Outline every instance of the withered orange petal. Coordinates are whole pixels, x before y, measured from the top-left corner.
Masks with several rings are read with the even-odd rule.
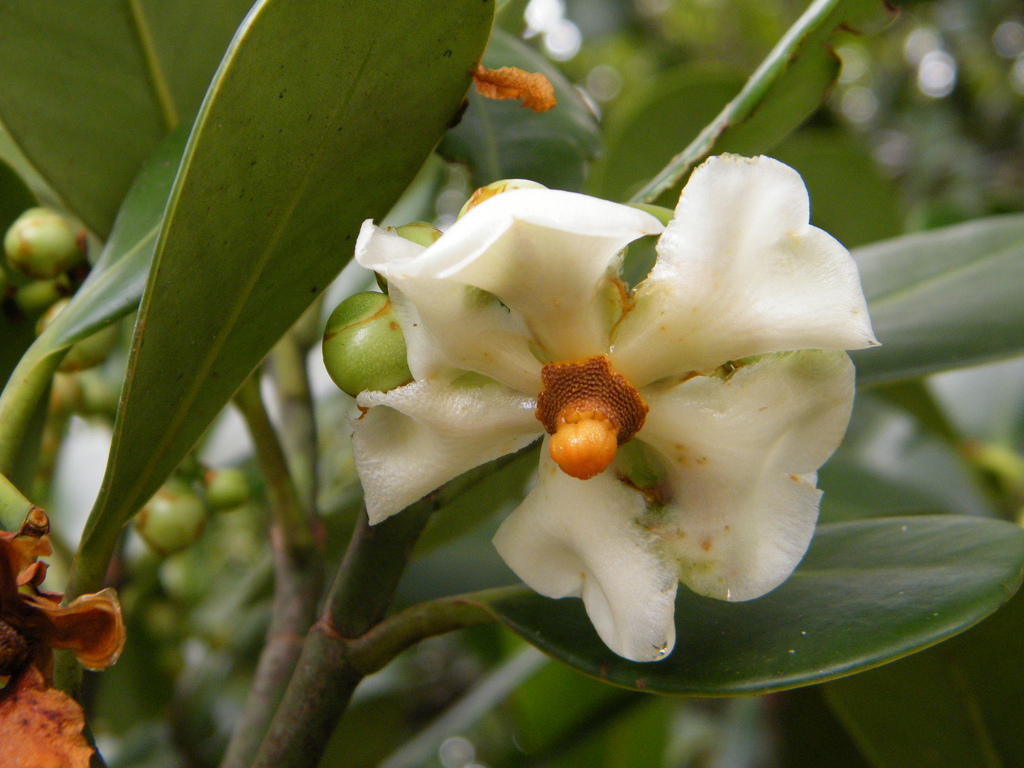
[[[70,697],[58,690],[47,687],[43,673],[30,665],[0,692],[0,742],[3,752],[3,765],[45,768],[88,768],[94,751],[83,736],[84,718],[81,707]]]
[[[113,589],[108,588],[94,594],[83,595],[66,606],[55,605],[47,599],[25,596],[30,602],[47,616],[51,625],[45,639],[51,648],[71,650],[83,666],[89,669],[99,669],[107,667],[115,663],[124,646],[126,633],[119,602]]]
[[[36,561],[24,569],[18,576],[16,580],[18,586],[30,585],[36,589],[45,579],[48,564],[42,561]]]

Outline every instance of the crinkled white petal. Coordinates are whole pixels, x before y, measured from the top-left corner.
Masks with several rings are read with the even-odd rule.
[[[768,356],[739,369],[726,381],[716,377],[696,377],[680,383],[663,382],[642,391],[650,410],[638,438],[658,451],[669,467],[670,500],[659,524],[652,527],[680,563],[680,579],[697,593],[722,599],[745,600],[763,595],[785,580],[803,557],[814,530],[821,493],[815,487],[816,472],[838,446],[847,426],[854,396],[854,368],[846,353],[806,351]]]
[[[384,275],[389,282],[389,294],[406,341],[408,364],[415,380],[450,379],[466,370],[478,372],[525,393],[536,395],[541,389],[540,363],[530,352],[531,337],[520,320],[496,300],[455,281],[407,276],[410,262],[422,257],[426,249],[399,236],[392,230],[377,227],[369,220],[363,224],[356,246],[356,259],[362,265]]]
[[[636,305],[617,328],[611,352],[617,369],[638,387],[666,376],[711,370],[727,361],[770,352],[801,349],[855,349],[875,344],[857,268],[846,248],[825,232],[809,225],[809,204],[806,189],[797,171],[765,156],[751,159],[728,155],[709,159],[694,172],[680,197],[675,216],[658,242],[658,260],[648,279],[638,288]]]
[[[416,260],[404,262],[400,272],[389,268],[389,275],[404,278],[401,287],[422,315],[424,307],[410,278],[446,279],[470,285],[493,294],[521,318],[539,347],[553,360],[569,360],[608,352],[608,319],[601,292],[607,284],[607,272],[624,246],[643,235],[660,233],[664,227],[652,215],[630,207],[579,194],[548,189],[519,189],[497,195],[474,207]]]
[[[565,475],[549,457],[546,439],[541,454],[538,483],[519,507],[504,522],[493,539],[500,556],[525,583],[540,594],[553,598],[580,596],[601,639],[616,654],[635,661],[653,661],[666,656],[675,644],[674,603],[678,580],[675,564],[656,548],[650,534],[637,522],[647,511],[643,496],[617,480],[611,470],[584,482]]]
[[[369,521],[374,524],[398,512],[445,482],[474,467],[524,447],[541,435],[544,431],[535,416],[536,401],[499,384],[468,386],[438,382],[414,382],[386,393],[369,391],[358,395],[357,405],[368,410],[353,422],[353,445],[356,467],[363,486]]]

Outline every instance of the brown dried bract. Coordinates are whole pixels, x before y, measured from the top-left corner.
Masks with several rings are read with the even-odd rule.
[[[42,673],[30,664],[0,692],[0,743],[3,752],[2,765],[30,768],[88,768],[93,751],[83,735],[84,719],[81,707],[71,698],[59,690],[47,687]]]
[[[52,672],[52,650],[57,649],[71,650],[83,666],[92,669],[104,668],[115,662],[125,643],[125,629],[116,593],[111,589],[81,596],[68,605],[61,605],[62,595],[39,589],[45,575],[45,564],[35,559],[51,552],[45,513],[36,508],[17,533],[0,532],[0,621],[4,630],[0,645],[0,668],[3,674],[15,674],[24,666],[34,666],[48,683]]]
[[[497,69],[487,69],[481,66],[472,76],[477,91],[486,98],[499,99],[521,99],[522,105],[538,113],[545,112],[556,106],[553,86],[546,76],[541,73],[529,73],[514,67],[504,67]]]

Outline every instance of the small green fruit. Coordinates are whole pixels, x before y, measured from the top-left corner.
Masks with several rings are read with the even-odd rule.
[[[396,234],[412,242],[428,247],[438,240],[443,234],[439,229],[428,223],[424,222],[416,222],[397,227],[395,230]]]
[[[172,479],[159,489],[134,518],[135,528],[142,538],[157,552],[167,555],[183,550],[199,538],[205,525],[206,511],[201,499],[186,483]]]
[[[205,485],[205,494],[207,505],[212,511],[221,511],[233,509],[245,503],[250,497],[250,490],[248,481],[244,472],[236,468],[212,469],[205,473],[204,479]]]
[[[387,391],[408,383],[413,379],[408,366],[405,339],[389,298],[383,294],[375,292],[364,292],[349,297],[334,310],[328,320],[323,341],[323,356],[326,369],[339,388],[353,396],[365,390]]]
[[[24,212],[8,229],[4,239],[4,244],[9,264],[31,278],[40,279],[54,278],[80,262],[85,257],[75,232],[66,218],[51,210],[44,208],[33,208]]]

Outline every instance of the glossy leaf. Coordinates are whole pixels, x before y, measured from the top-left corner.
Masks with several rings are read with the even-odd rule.
[[[799,125],[818,108],[839,73],[839,63],[828,43],[838,27],[857,28],[867,20],[879,17],[884,6],[877,0],[815,0],[786,33],[738,93],[689,145],[646,185],[630,199],[634,202],[656,202],[672,205],[690,169],[703,158],[713,152],[766,150]]]
[[[142,302],[105,480],[86,529],[72,584],[82,590],[100,581],[120,526],[156,490],[262,358],[350,258],[358,227],[365,218],[381,218],[411,181],[459,107],[491,28],[493,3],[463,0],[443,6],[423,0],[396,3],[263,0],[254,9],[235,37],[195,122],[157,241],[154,263]]]
[[[487,606],[507,627],[548,653],[587,674],[621,686],[657,692],[711,696],[759,693],[815,683],[860,671],[912,653],[962,631],[995,610],[1019,587],[1024,570],[1024,531],[1011,524],[984,519],[942,516],[861,521],[820,527],[806,558],[791,578],[763,598],[736,604],[700,597],[682,588],[676,604],[677,644],[666,660],[645,664],[627,661],[609,652],[594,632],[579,600],[550,601],[524,589],[482,594]]]
[[[965,463],[958,444],[941,438],[919,420],[872,391],[861,391],[855,400],[853,414],[842,444],[818,473],[818,487],[824,491],[818,523],[839,522],[858,518],[943,513],[986,516],[993,516],[994,512],[976,474]]]
[[[73,212],[102,237],[108,233],[120,203],[145,159],[154,151],[164,135],[180,121],[189,122],[199,104],[230,38],[251,4],[251,0],[179,0],[173,3],[156,0],[103,0],[86,4],[49,0],[0,3],[0,116],[21,150]]]
[[[599,132],[596,119],[571,83],[548,61],[530,47],[501,30],[496,30],[484,55],[483,65],[492,68],[514,66],[527,71],[544,73],[554,85],[557,106],[545,113],[536,114],[513,100],[498,101],[482,97],[473,89],[468,96],[469,104],[457,126],[447,133],[440,147],[441,155],[468,162],[474,171],[473,182],[477,187],[506,178],[524,178],[536,181],[552,188],[579,190],[589,165],[599,150]]]
[[[827,699],[875,768],[986,768],[993,766],[1020,768],[1024,763],[1024,598],[1018,595],[1001,611],[959,637],[904,660],[825,686]]]
[[[883,346],[851,353],[857,368],[858,382],[862,385],[909,378],[935,371],[965,366],[1024,352],[1024,304],[1019,287],[1024,283],[1024,215],[1011,215],[977,220],[973,222],[893,239],[854,251],[876,336]]]

